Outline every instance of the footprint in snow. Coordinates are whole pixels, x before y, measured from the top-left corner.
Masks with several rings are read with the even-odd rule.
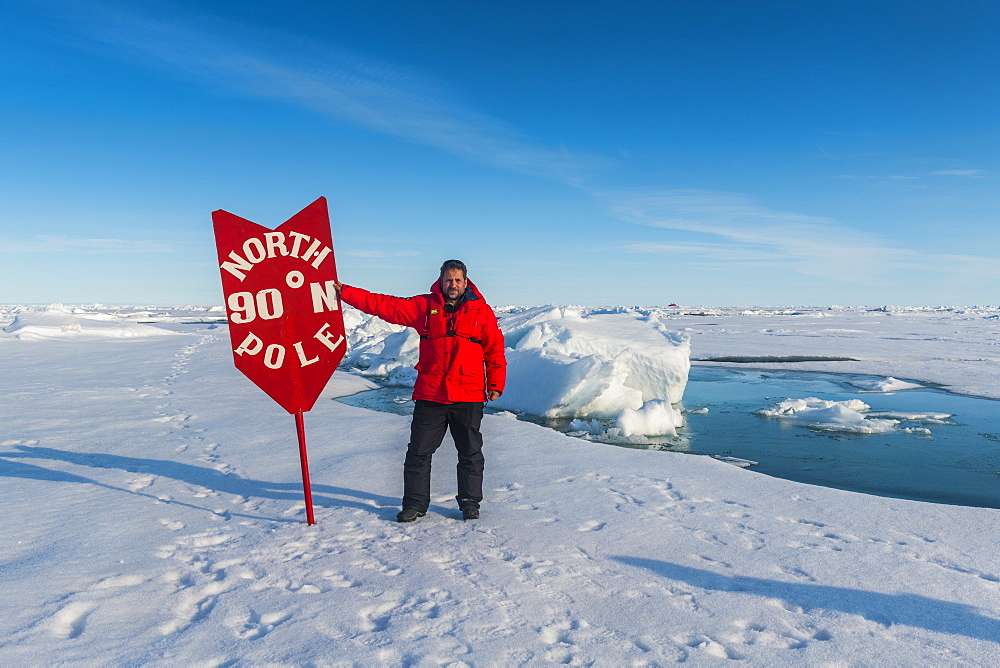
[[[177,531],[183,529],[185,526],[183,522],[172,520],[168,518],[162,518],[160,521],[165,527],[173,531]]]
[[[99,590],[135,586],[145,583],[149,579],[141,575],[133,574],[128,574],[124,575],[108,577],[88,587],[91,590]]]
[[[583,532],[586,531],[599,531],[603,529],[606,525],[606,523],[593,520],[584,523],[577,528],[577,531]]]
[[[69,603],[58,611],[53,617],[53,623],[51,628],[53,635],[59,638],[71,639],[80,636],[85,629],[87,619],[97,606],[93,603],[77,601]]]
[[[237,637],[246,640],[252,640],[265,636],[278,626],[292,617],[292,613],[287,611],[274,612],[261,615],[251,609],[247,614],[239,618],[233,619],[227,622]]]

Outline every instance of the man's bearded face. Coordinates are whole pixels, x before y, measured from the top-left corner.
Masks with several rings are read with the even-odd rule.
[[[449,269],[441,276],[440,283],[442,293],[447,301],[451,302],[455,301],[465,292],[468,282],[462,271],[458,269]]]

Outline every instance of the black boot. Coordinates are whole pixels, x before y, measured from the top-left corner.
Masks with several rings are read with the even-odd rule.
[[[462,513],[463,520],[477,520],[480,516],[478,504],[473,501],[465,500],[460,503],[459,506]]]
[[[417,519],[417,518],[425,516],[425,511],[422,511],[415,508],[403,508],[397,515],[397,522],[403,523],[404,522],[411,522]]]

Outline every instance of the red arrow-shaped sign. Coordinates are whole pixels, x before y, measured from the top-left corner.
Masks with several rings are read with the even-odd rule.
[[[337,276],[326,198],[321,197],[273,230],[221,210],[212,213],[219,263],[235,365],[245,375],[286,410],[295,415],[308,523],[314,524],[303,418],[303,413],[310,410],[346,352],[346,338],[340,302],[335,287]]]
[[[273,230],[221,210],[212,213],[235,364],[239,370],[290,413],[309,411],[346,352],[345,333],[339,298],[334,287],[337,275],[326,199],[321,197],[281,225]]]

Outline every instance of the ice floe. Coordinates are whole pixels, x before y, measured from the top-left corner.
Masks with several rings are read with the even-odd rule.
[[[863,434],[875,434],[895,431],[901,423],[914,422],[926,425],[952,425],[952,414],[940,412],[872,411],[870,406],[861,400],[831,401],[810,397],[802,399],[787,399],[767,408],[756,411],[759,415],[784,419],[796,424],[821,431]],[[900,427],[898,431],[909,434],[930,435],[931,431],[925,427]]]
[[[953,414],[938,412],[918,412],[896,411],[870,411],[869,416],[877,418],[919,422],[926,424],[953,424],[949,421]]]
[[[757,410],[758,415],[780,418],[816,430],[860,434],[873,434],[892,432],[898,424],[900,420],[869,418],[864,413],[870,410],[870,406],[860,400],[832,401],[811,397],[802,399],[787,399],[769,408]]]

